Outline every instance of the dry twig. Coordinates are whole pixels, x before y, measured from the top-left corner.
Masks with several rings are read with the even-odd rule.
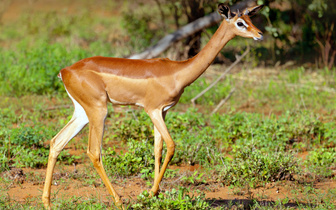
[[[216,113],[219,109],[221,107],[226,103],[235,91],[235,88],[233,88],[227,96],[226,98],[221,100],[220,102],[212,112],[211,114],[212,114]]]
[[[44,110],[49,111],[59,109],[71,108],[73,106],[69,104],[65,105],[62,105],[49,107]]]
[[[227,74],[231,71],[233,67],[239,63],[242,59],[244,57],[249,53],[250,49],[249,46],[244,53],[240,56],[237,56],[237,57],[236,61],[227,68],[225,72],[223,72],[221,76],[216,79],[216,80],[200,93],[198,95],[191,99],[193,106],[195,106],[195,101],[203,95],[213,87],[221,80],[224,78],[225,78],[226,74]]]

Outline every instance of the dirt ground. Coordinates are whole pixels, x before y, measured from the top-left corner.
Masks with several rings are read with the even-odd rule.
[[[256,199],[261,202],[270,203],[281,199],[290,198],[287,206],[295,207],[297,205],[293,198],[304,197],[304,194],[298,195],[292,195],[292,191],[297,185],[289,181],[284,182],[272,183],[256,189],[233,189],[228,186],[223,186],[218,183],[211,183],[192,187],[192,189],[200,189],[205,192],[206,198],[213,199],[213,206],[220,205],[231,202],[248,203],[252,202],[252,199]],[[52,191],[53,198],[78,196],[85,197],[95,197],[106,203],[111,203],[112,200],[106,188],[101,182],[97,174],[94,183],[85,183],[85,181],[76,179],[76,174],[87,173],[87,170],[95,170],[88,157],[79,164],[75,166],[61,166],[57,165],[55,170]],[[7,195],[11,200],[24,203],[28,200],[35,199],[40,200],[42,193],[46,169],[35,169],[25,168],[23,169],[13,169],[9,172],[5,172],[2,176],[6,176],[15,181],[8,185],[0,183],[0,187],[4,188],[8,188]],[[38,12],[42,10],[60,10],[67,9],[68,13],[76,12],[81,3],[80,1],[36,0],[14,0],[7,1],[6,8],[2,15],[3,21],[12,21],[18,18],[20,14],[26,11]],[[139,177],[132,177],[125,179],[116,179],[111,181],[123,199],[136,198],[142,191],[151,189],[144,180]],[[86,3],[86,6],[95,11],[96,15],[107,16],[115,15],[116,13],[100,7],[99,3],[90,4]],[[179,184],[178,178],[165,178],[160,185],[162,191],[169,190]],[[323,192],[336,187],[336,182],[325,181],[323,182],[314,183],[314,188],[319,189]],[[184,166],[170,166],[170,169],[179,170],[180,177],[185,173],[191,173],[198,167],[186,165]],[[241,108],[251,111],[249,106]],[[70,154],[79,152],[69,150]],[[306,154],[299,155],[304,158]]]
[[[286,206],[291,207],[297,207],[296,199],[300,199],[305,197],[305,193],[292,195],[293,188],[298,187],[297,183],[288,181],[271,183],[265,186],[254,189],[235,189],[228,186],[223,186],[219,183],[211,182],[197,186],[192,186],[191,189],[198,189],[205,193],[206,198],[213,200],[212,206],[223,205],[231,203],[238,203],[244,206],[250,204],[254,199],[266,205],[272,205],[274,202],[288,198],[289,200]],[[113,202],[106,188],[102,183],[98,175],[92,179],[94,183],[87,183],[82,180],[77,180],[75,175],[88,172],[86,170],[94,170],[92,163],[85,163],[74,166],[59,166],[55,168],[52,190],[52,200],[59,198],[69,198],[75,196],[85,198],[95,198],[107,204],[111,204]],[[0,184],[2,188],[8,188],[7,195],[10,200],[25,204],[29,200],[35,200],[39,202],[42,195],[44,180],[46,169],[33,169],[25,168],[23,169],[13,169],[9,172],[5,172],[3,176],[11,177],[14,181],[8,186],[4,186]],[[145,190],[151,189],[141,177],[131,177],[126,179],[118,179],[112,180],[113,185],[124,201],[125,202],[130,199],[134,199]],[[179,171],[179,178],[165,178],[160,185],[160,190],[163,191],[169,190],[175,187],[179,184],[179,180],[184,174],[195,171],[198,167],[186,165],[184,166],[171,166],[168,168]],[[322,194],[336,187],[336,181],[325,181],[312,184],[314,188],[320,190]],[[297,193],[300,190],[295,189]]]

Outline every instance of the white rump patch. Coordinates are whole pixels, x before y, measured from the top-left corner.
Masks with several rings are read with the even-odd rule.
[[[72,101],[73,101],[75,109],[74,111],[73,118],[79,118],[83,121],[81,122],[87,122],[88,124],[88,118],[84,109],[68,92],[67,90],[67,92],[68,94]]]
[[[75,110],[71,119],[67,125],[54,137],[55,141],[53,147],[53,151],[50,152],[61,151],[66,144],[75,136],[76,136],[81,129],[89,122],[88,118],[84,109],[69,93],[66,89],[68,94],[74,105]]]
[[[70,138],[69,140],[70,140],[86,125],[89,121],[86,113],[84,109],[70,94],[66,89],[66,91],[72,101],[74,105],[74,113],[71,120],[69,121],[77,120],[77,118],[81,125],[77,127],[76,131],[74,133]]]

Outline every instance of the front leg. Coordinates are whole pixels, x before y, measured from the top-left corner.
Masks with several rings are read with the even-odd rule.
[[[154,183],[156,183],[159,175],[161,162],[162,158],[162,154],[163,144],[162,137],[160,133],[154,125],[154,145],[155,163],[155,172]]]
[[[170,135],[164,122],[164,118],[163,115],[162,110],[157,109],[150,112],[147,112],[149,115],[155,127],[162,137],[160,139],[164,138],[162,139],[165,141],[167,148],[167,153],[163,163],[161,169],[156,169],[159,168],[159,163],[161,162],[157,161],[161,158],[162,147],[161,145],[161,150],[159,144],[156,144],[157,152],[160,148],[160,156],[156,156],[156,149],[155,152],[156,160],[157,160],[155,167],[155,174],[156,176],[154,180],[154,184],[151,190],[154,195],[158,194],[159,188],[159,184],[161,181],[168,165],[174,154],[175,149],[175,145]]]
[[[154,145],[155,163],[155,174],[154,183],[156,183],[159,175],[161,162],[162,158],[162,154],[163,144],[162,137],[160,133],[156,127],[155,125],[154,128]],[[166,114],[166,112],[163,112],[162,115],[164,121]]]

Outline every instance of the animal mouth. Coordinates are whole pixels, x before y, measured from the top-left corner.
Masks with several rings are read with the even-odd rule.
[[[258,32],[259,37],[253,37],[255,41],[256,40],[263,40],[263,33],[262,32]]]
[[[259,37],[253,37],[254,40],[259,41],[263,40],[263,36],[262,35]]]

